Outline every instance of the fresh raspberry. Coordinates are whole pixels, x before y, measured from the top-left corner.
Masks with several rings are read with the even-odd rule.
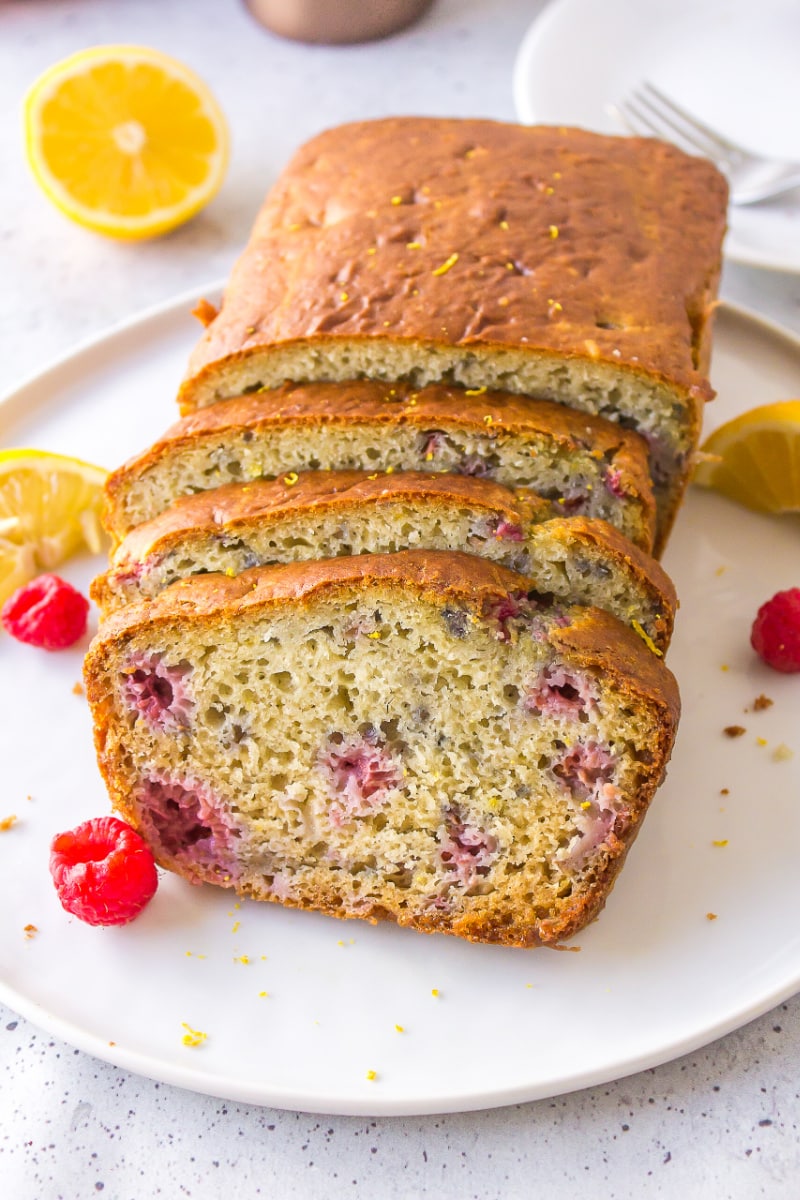
[[[51,843],[50,870],[61,904],[69,912],[91,925],[123,925],[135,918],[150,901],[156,890],[158,879],[153,855],[141,836],[126,823],[115,817],[102,817],[88,820],[70,831],[57,835]]]
[[[67,582],[53,574],[43,574],[19,589],[7,600],[2,609],[2,623],[7,632],[18,640],[52,652],[71,646],[82,637],[86,630],[89,604],[85,597]]]
[[[800,588],[794,588],[776,594],[759,609],[751,631],[751,644],[765,663],[774,669],[786,673],[800,672]]]

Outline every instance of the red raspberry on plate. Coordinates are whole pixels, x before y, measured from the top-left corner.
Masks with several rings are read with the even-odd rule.
[[[57,835],[51,843],[50,870],[61,904],[69,912],[91,925],[123,925],[135,918],[150,901],[157,888],[157,874],[153,855],[143,838],[123,820],[109,816],[88,820],[70,831]]]
[[[67,582],[53,574],[43,574],[17,590],[3,605],[1,617],[3,626],[10,635],[23,642],[51,651],[67,648],[81,638],[86,631],[89,603],[85,597]]]
[[[759,609],[751,631],[751,644],[765,663],[774,669],[786,673],[800,672],[800,588],[793,588],[776,594]]]

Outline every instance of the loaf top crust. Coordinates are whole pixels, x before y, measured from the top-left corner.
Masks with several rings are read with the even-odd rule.
[[[320,598],[355,599],[367,589],[375,593],[403,590],[442,608],[457,604],[481,615],[508,597],[524,595],[531,584],[522,576],[492,562],[459,552],[404,551],[393,554],[364,555],[252,568],[233,578],[218,574],[194,576],[174,583],[151,600],[135,601],[120,608],[103,621],[87,657],[85,671],[90,701],[97,690],[93,684],[103,671],[104,647],[110,651],[119,640],[134,635],[145,627],[155,634],[158,626],[180,623],[185,629],[210,621],[239,619],[265,611],[312,605]],[[663,707],[666,725],[676,726],[681,705],[675,677],[639,636],[614,617],[596,608],[570,608],[564,624],[551,624],[546,633],[551,644],[617,679],[629,695],[646,697]]]
[[[367,339],[523,350],[541,355],[585,361],[588,371],[646,376],[698,401],[713,395],[706,379],[709,343],[707,327],[720,268],[720,248],[726,220],[727,184],[713,165],[654,139],[611,137],[572,128],[515,125],[484,120],[413,117],[361,122],[330,129],[301,147],[266,199],[246,250],[233,271],[221,313],[213,320],[193,355],[180,401],[186,412],[194,407],[194,385],[220,361],[242,357],[259,348],[323,339]]]

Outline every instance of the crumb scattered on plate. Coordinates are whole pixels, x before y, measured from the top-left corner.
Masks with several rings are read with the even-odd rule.
[[[725,735],[730,738],[738,738],[746,733],[746,728],[739,725],[730,725],[722,729]]]

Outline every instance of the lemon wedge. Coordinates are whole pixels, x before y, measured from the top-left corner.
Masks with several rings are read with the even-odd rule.
[[[694,482],[717,491],[753,510],[770,513],[800,512],[800,400],[794,399],[757,407],[726,423],[713,432],[701,447],[702,452],[715,458],[699,463],[694,476]]]
[[[70,457],[29,449],[0,450],[0,604],[18,587],[42,571],[49,571],[83,546],[96,553],[102,549],[103,537],[100,515],[107,472],[101,468]]]
[[[214,196],[223,181],[228,159],[228,133],[225,119],[214,97],[200,78],[180,62],[146,46],[108,45],[84,50],[55,64],[36,80],[27,94],[24,107],[28,162],[40,186],[63,213],[92,230],[122,239],[148,238],[161,234],[188,220]]]

